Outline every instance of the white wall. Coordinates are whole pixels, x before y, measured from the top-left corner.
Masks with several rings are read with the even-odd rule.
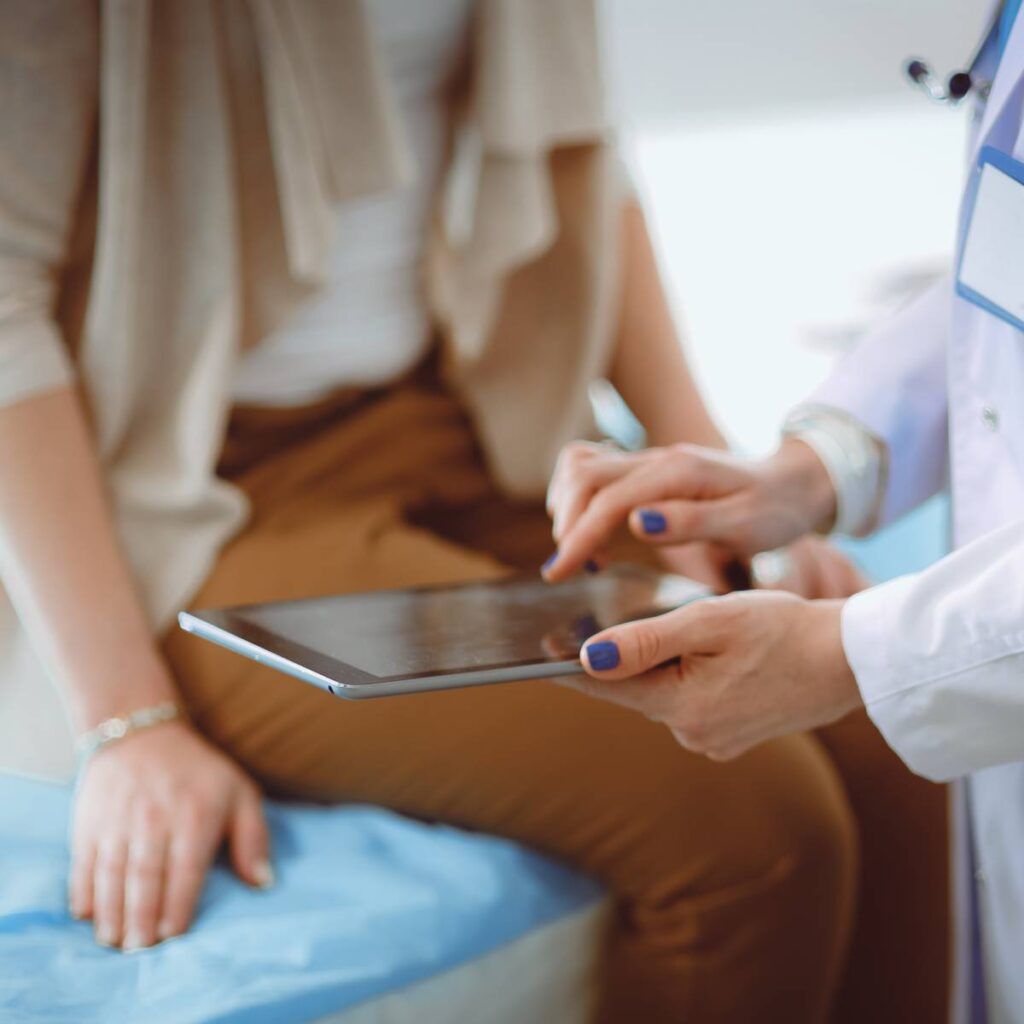
[[[879,293],[901,275],[943,267],[952,249],[965,139],[965,114],[929,103],[900,79],[900,61],[914,51],[946,70],[961,66],[982,30],[988,0],[817,0],[710,2],[683,0],[607,0],[606,38],[632,166],[645,199],[673,303],[688,325],[692,360],[711,403],[736,443],[753,452],[771,447],[781,415],[826,373],[841,342],[851,343],[886,305]]]
[[[896,94],[904,88],[900,67],[908,55],[923,57],[944,75],[963,66],[981,33],[992,0],[603,0],[612,71],[625,113],[645,124],[698,116],[732,114],[777,114],[782,108],[853,102]]]

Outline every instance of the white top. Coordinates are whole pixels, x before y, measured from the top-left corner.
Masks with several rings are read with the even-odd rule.
[[[865,536],[877,525],[885,483],[885,450],[883,444],[875,438],[856,420],[830,408],[807,405],[797,409],[789,416],[783,429],[783,434],[803,441],[816,453],[828,474],[836,496],[836,514],[832,532],[852,536]]]
[[[415,172],[411,181],[398,190],[345,203],[335,211],[335,239],[325,286],[258,346],[241,356],[232,393],[237,402],[280,406],[310,403],[343,386],[371,387],[389,383],[414,367],[430,345],[431,327],[423,290],[422,260],[436,186],[446,155],[446,110],[443,93],[456,67],[467,32],[472,0],[365,0],[367,14],[410,142]]]

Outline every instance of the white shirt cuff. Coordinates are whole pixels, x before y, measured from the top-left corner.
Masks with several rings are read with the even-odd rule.
[[[808,445],[820,459],[831,481],[836,496],[837,512],[832,532],[854,536],[863,536],[871,532],[878,522],[884,491],[886,464],[885,445],[853,418],[826,407],[804,406],[791,413],[783,426],[783,435],[797,439]]]

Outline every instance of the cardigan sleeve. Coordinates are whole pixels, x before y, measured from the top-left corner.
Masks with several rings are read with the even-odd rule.
[[[71,362],[55,318],[54,309],[96,121],[98,56],[97,21],[94,5],[84,0],[0,0],[0,301],[0,407],[67,385],[74,379]]]

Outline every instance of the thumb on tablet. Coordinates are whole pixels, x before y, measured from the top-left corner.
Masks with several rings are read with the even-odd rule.
[[[588,673],[601,679],[626,679],[643,674],[678,657],[707,650],[709,638],[715,633],[715,622],[718,617],[715,598],[695,602],[661,615],[619,625],[601,632],[588,640],[582,651],[582,661]]]

